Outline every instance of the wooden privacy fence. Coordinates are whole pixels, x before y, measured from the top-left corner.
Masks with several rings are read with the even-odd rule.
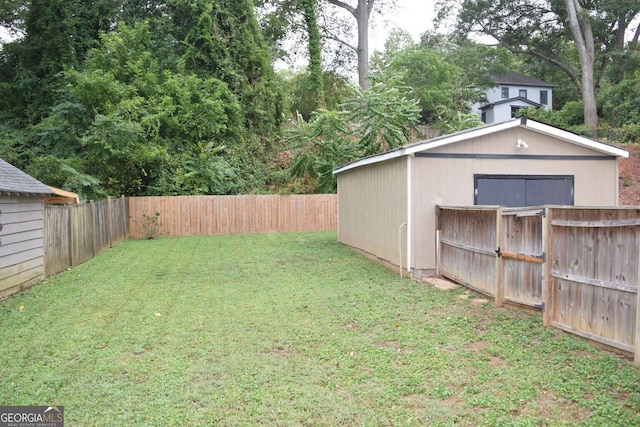
[[[44,240],[45,276],[49,276],[86,261],[124,239],[144,237],[142,230],[145,214],[152,218],[157,218],[162,236],[175,236],[241,233],[335,230],[337,226],[337,195],[328,195],[258,196],[193,196],[121,198],[86,204],[58,206],[46,205],[44,215]]]
[[[128,237],[128,206],[127,199],[121,198],[83,204],[59,206],[51,205],[46,205],[44,212],[44,242],[45,276],[50,276],[73,266],[79,265]]]
[[[635,354],[635,364],[640,367],[640,292],[638,292],[640,276],[640,209],[627,207],[615,208],[551,207],[530,208],[474,207],[455,207],[437,206],[438,273],[495,298],[496,304],[501,306],[506,302],[542,309],[544,324]]]
[[[138,197],[129,199],[130,233],[132,238],[145,237],[142,228],[145,220],[143,216],[155,217],[158,212],[157,218],[161,225],[160,230],[162,236],[208,235],[243,233],[311,231],[337,230],[337,194],[317,194],[315,195],[256,195],[234,196],[184,196],[162,197]]]

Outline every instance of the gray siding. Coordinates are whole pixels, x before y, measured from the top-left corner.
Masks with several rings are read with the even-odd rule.
[[[0,222],[1,226],[0,235],[0,297],[9,293],[17,287],[26,287],[44,279],[43,237],[43,202],[41,196],[30,196],[26,197],[12,196],[0,196]]]
[[[400,265],[400,246],[402,238],[402,265],[406,267],[406,226],[401,229],[401,225],[407,222],[407,159],[403,157],[374,165],[357,168],[340,174],[338,178],[338,238],[339,242],[364,251],[394,265]]]

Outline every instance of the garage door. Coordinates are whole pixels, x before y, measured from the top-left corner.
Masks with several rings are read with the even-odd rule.
[[[517,175],[474,175],[475,205],[499,205],[511,207],[538,206],[547,204],[564,205],[574,205],[574,177],[566,175],[559,176]]]

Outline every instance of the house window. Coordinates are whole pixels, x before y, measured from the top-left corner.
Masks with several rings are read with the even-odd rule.
[[[509,87],[501,87],[501,95],[502,99],[508,99],[509,97]]]
[[[548,103],[548,91],[546,90],[541,90],[540,93],[540,104],[545,105],[549,104]]]
[[[520,89],[519,92],[519,97],[526,99],[527,99],[527,90],[525,89]]]
[[[482,111],[481,114],[481,120],[483,123],[487,123],[486,111]]]

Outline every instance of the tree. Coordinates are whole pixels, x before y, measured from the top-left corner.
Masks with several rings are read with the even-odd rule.
[[[302,71],[294,72],[290,70],[284,70],[279,73],[284,81],[287,101],[288,113],[291,117],[296,117],[299,113],[306,121],[311,120],[314,113],[321,111],[317,108],[316,93],[312,86],[315,79],[309,71]],[[339,105],[345,102],[346,99],[353,95],[354,89],[352,85],[344,78],[334,73],[327,72],[323,72],[321,77],[323,88],[323,105],[326,110],[337,110]]]
[[[323,73],[322,69],[321,46],[321,38],[316,15],[316,0],[296,0],[303,13],[306,25],[308,37],[309,65],[309,73],[311,81],[311,87],[314,99],[314,110],[317,111],[323,108],[324,102]]]
[[[582,7],[579,0],[565,0],[569,26],[571,31],[572,38],[575,44],[580,64],[581,72],[581,84],[582,96],[584,107],[584,121],[586,126],[591,129],[592,134],[596,134],[598,119],[596,104],[594,81],[594,72],[595,50],[594,38],[589,17],[587,13]]]
[[[417,122],[419,109],[415,101],[408,96],[409,88],[399,86],[396,78],[389,81],[377,83],[367,90],[357,90],[355,95],[344,103],[338,111],[321,111],[307,123],[299,114],[287,133],[289,141],[297,145],[298,151],[291,166],[291,177],[312,180],[314,190],[321,192],[336,192],[336,182],[332,171],[340,165],[363,156],[371,155],[401,146],[410,141],[411,130]]]
[[[638,2],[623,0],[609,2],[604,0],[591,2],[588,9],[579,0],[541,0],[533,2],[526,0],[516,0],[508,2],[488,0],[439,0],[437,4],[439,21],[443,23],[447,16],[454,14],[456,18],[456,29],[459,34],[477,33],[492,37],[502,46],[514,53],[528,55],[550,63],[564,71],[581,90],[584,106],[585,124],[593,130],[597,125],[596,105],[594,93],[598,80],[595,76],[596,71],[601,74],[609,63],[613,49],[619,47],[617,43],[611,41],[614,28],[619,27],[615,40],[619,40],[631,19],[636,16],[640,10]],[[595,67],[596,62],[602,64],[599,69]]]
[[[460,120],[460,115],[468,113],[471,105],[484,97],[484,89],[494,84],[484,76],[503,69],[505,60],[504,53],[500,49],[483,47],[464,41],[459,44],[455,44],[445,38],[437,36],[428,37],[424,35],[422,43],[415,43],[409,34],[395,29],[388,38],[383,52],[376,52],[372,58],[371,64],[372,68],[371,79],[374,83],[397,79],[399,84],[411,88],[411,94],[421,108],[420,119],[422,123],[432,125],[442,124],[443,128],[449,129],[453,127],[443,123],[468,123]]]
[[[340,0],[326,0],[331,4],[347,11],[353,16],[356,21],[357,29],[357,47],[353,48],[352,46],[339,38],[340,43],[346,44],[356,51],[358,68],[358,80],[359,84],[362,89],[368,89],[370,85],[368,74],[369,70],[369,45],[368,41],[369,21],[376,0],[357,0],[357,5],[355,6]]]

